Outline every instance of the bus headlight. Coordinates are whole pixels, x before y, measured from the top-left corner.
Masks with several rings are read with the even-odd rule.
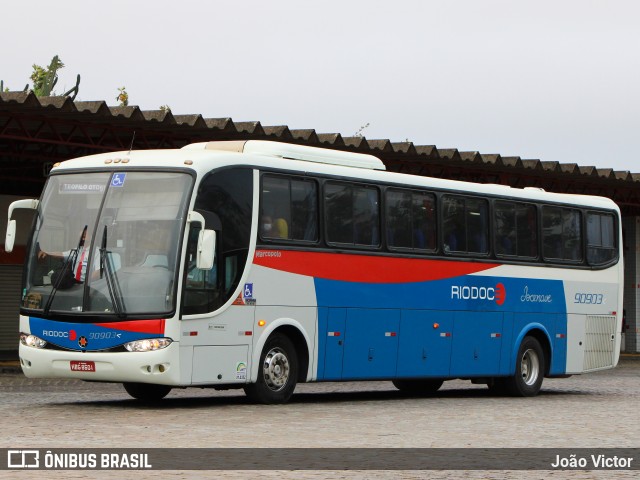
[[[171,344],[172,340],[169,338],[156,338],[154,339],[146,339],[129,342],[124,344],[124,348],[128,351],[133,352],[145,352],[159,350],[165,348]]]
[[[45,347],[48,343],[46,341],[36,336],[28,334],[22,333],[20,335],[20,340],[21,344],[27,346],[40,349]]]

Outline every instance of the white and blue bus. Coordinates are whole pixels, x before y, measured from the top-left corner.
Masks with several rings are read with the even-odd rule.
[[[561,377],[615,367],[619,358],[622,315],[622,234],[619,208],[607,198],[548,193],[537,189],[478,184],[386,172],[382,161],[369,155],[272,142],[250,140],[200,143],[177,150],[135,151],[94,155],[62,162],[53,167],[40,200],[19,200],[10,206],[6,246],[11,250],[17,225],[10,215],[19,207],[37,211],[26,258],[20,315],[20,362],[25,375],[123,383],[129,395],[142,400],[161,399],[174,387],[242,388],[253,401],[278,404],[289,400],[298,382],[389,380],[399,389],[414,394],[432,394],[448,379],[460,378],[486,384],[494,392],[522,396],[538,395],[544,377]]]

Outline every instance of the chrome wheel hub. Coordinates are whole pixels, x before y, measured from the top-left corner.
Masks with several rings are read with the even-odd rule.
[[[270,390],[274,391],[278,391],[284,388],[288,382],[290,373],[290,366],[289,361],[284,351],[277,347],[270,350],[265,357],[263,365],[263,374],[265,383]]]
[[[521,360],[521,369],[520,369],[523,381],[526,385],[530,386],[534,385],[537,381],[539,377],[540,373],[540,364],[538,356],[535,350],[529,349],[523,353]]]

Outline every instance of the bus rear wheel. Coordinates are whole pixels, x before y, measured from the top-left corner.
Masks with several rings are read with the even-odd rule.
[[[138,383],[123,383],[124,388],[130,396],[138,400],[149,402],[158,401],[164,398],[172,389],[170,386],[162,385]]]
[[[444,382],[438,379],[397,379],[392,381],[393,385],[399,390],[404,393],[412,395],[431,395],[437,392]]]
[[[296,386],[298,373],[298,364],[296,350],[288,337],[279,333],[275,333],[267,341],[260,356],[260,368],[256,383],[250,384],[243,388],[251,401],[266,404],[277,404],[286,403],[291,397]]]
[[[527,397],[536,396],[540,391],[544,376],[545,368],[545,359],[543,350],[538,340],[531,336],[527,336],[523,340],[520,346],[516,360],[516,370],[514,376],[503,379],[505,391],[513,396]]]

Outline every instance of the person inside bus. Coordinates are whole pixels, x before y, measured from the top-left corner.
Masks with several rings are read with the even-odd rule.
[[[282,239],[289,239],[288,228],[288,224],[284,218],[276,218],[274,222],[274,237]]]
[[[75,255],[72,265],[68,266],[69,272],[55,272],[53,276],[57,273],[56,276],[62,274],[69,277],[65,279],[66,289],[72,285],[72,278],[77,283],[84,282],[86,275],[90,244],[87,234],[86,228],[82,234],[79,248],[61,252],[46,252],[40,249],[39,243],[37,244],[38,252],[37,254],[38,260],[46,260],[47,258],[56,259],[64,264],[70,256]],[[94,261],[95,271],[92,275],[92,278],[96,277],[99,270],[99,265]],[[52,278],[52,283],[59,283],[56,281]]]
[[[465,231],[463,224],[455,218],[445,226],[445,244],[444,248],[446,252],[461,251],[466,250]]]
[[[288,231],[288,224],[284,218],[276,218],[274,221],[270,215],[264,215],[261,224],[261,235],[266,238],[274,238],[287,239],[289,238]]]

